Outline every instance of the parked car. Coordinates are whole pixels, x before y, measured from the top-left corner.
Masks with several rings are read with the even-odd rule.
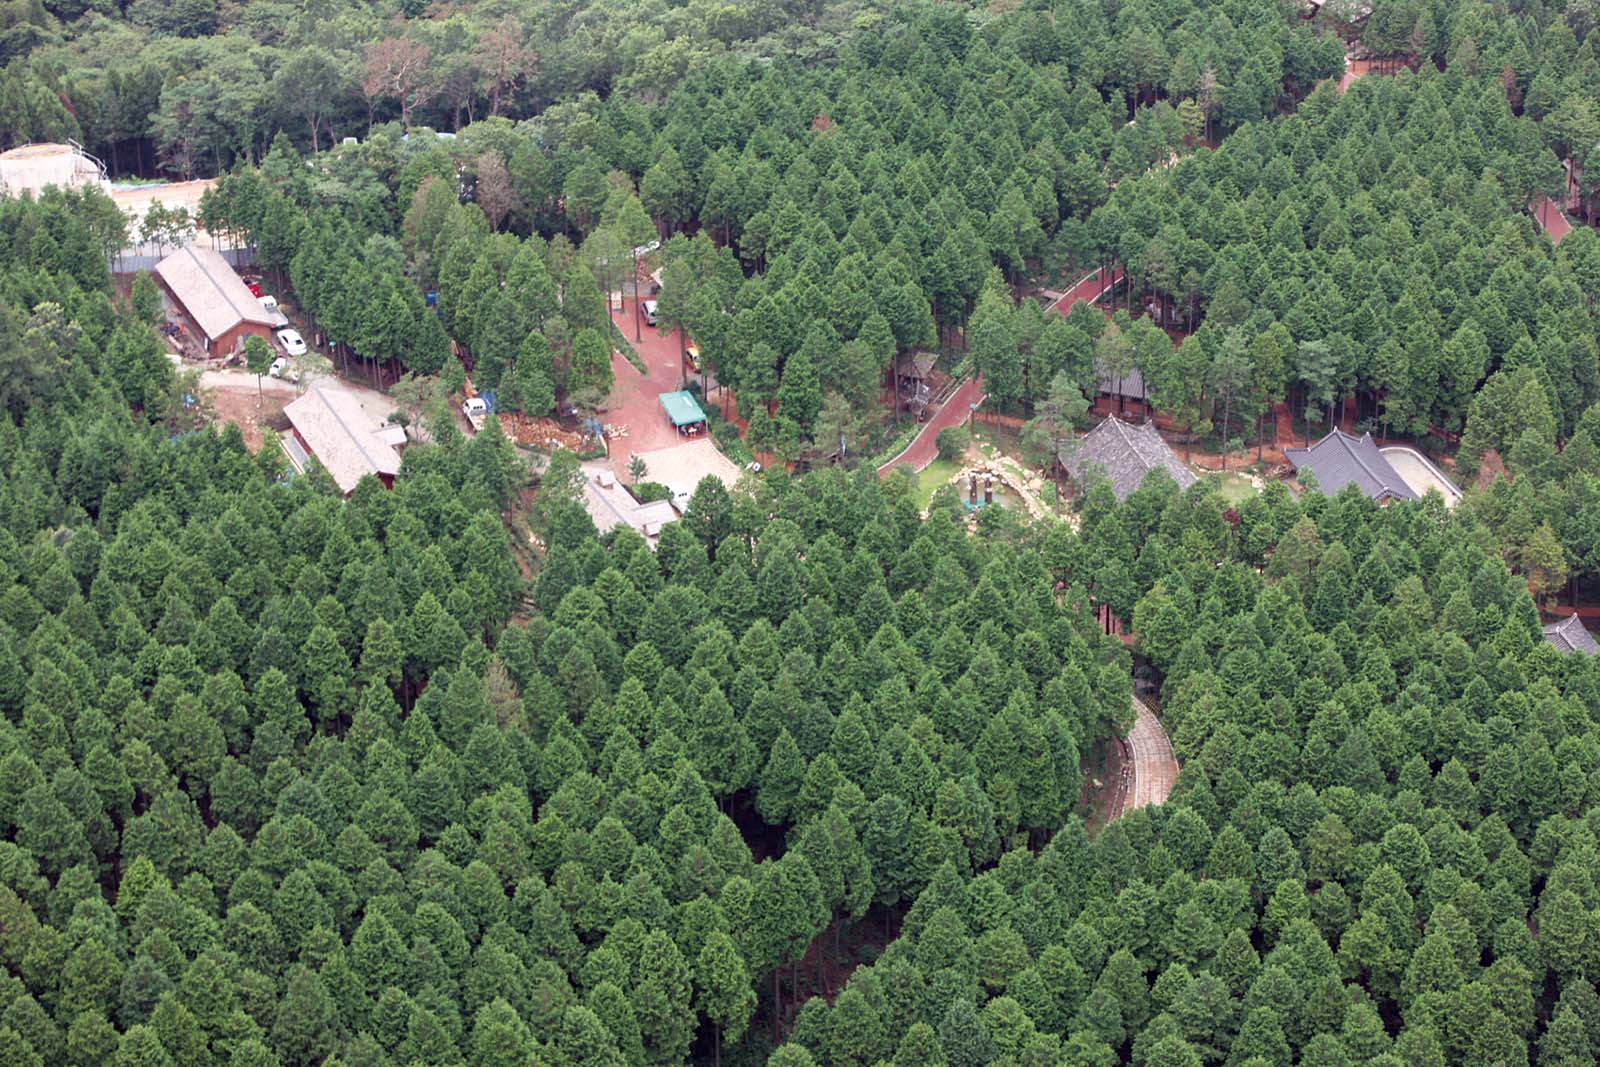
[[[285,327],[289,325],[289,320],[279,307],[275,297],[271,295],[262,295],[257,298],[275,327]]]
[[[467,398],[462,406],[462,411],[475,433],[482,430],[487,415],[492,409],[492,405],[482,396]]]
[[[645,322],[649,325],[653,327],[657,326],[657,301],[653,299],[646,299],[642,305]]]
[[[700,373],[702,369],[701,354],[697,342],[691,341],[687,343],[685,353],[686,357],[694,373]]]
[[[307,353],[307,345],[297,330],[291,328],[280,330],[276,333],[276,337],[286,354],[290,356],[300,356]]]
[[[300,379],[300,375],[286,357],[278,357],[272,364],[268,372],[271,377],[297,383]]]

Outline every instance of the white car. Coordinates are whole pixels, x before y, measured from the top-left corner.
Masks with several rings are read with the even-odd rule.
[[[275,297],[270,295],[264,295],[257,298],[275,327],[285,327],[289,326],[289,320],[281,310]]]
[[[278,357],[272,364],[268,372],[270,376],[276,379],[283,379],[297,384],[300,378],[299,373],[290,363],[286,357]]]
[[[290,356],[301,356],[307,352],[307,345],[296,329],[285,329],[277,332],[276,337],[286,354]]]

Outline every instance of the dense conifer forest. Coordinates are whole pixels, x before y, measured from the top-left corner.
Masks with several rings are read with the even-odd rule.
[[[1265,1],[1060,4],[290,4],[267,0],[7,0],[0,10],[0,145],[78,138],[120,177],[220,175],[200,221],[250,251],[350,376],[410,374],[395,401],[429,410],[391,490],[368,478],[351,494],[214,424],[166,355],[153,286],[109,273],[129,235],[98,191],[0,199],[0,1064],[24,1067],[581,1067],[692,1063],[825,1067],[1587,1067],[1600,1057],[1600,660],[1544,641],[1537,606],[1600,568],[1600,243],[1591,227],[1600,37],[1592,4],[1329,3],[1317,17]],[[1155,472],[1121,503],[1106,484],[1085,487],[1068,522],[963,502],[867,464],[790,473],[820,440],[879,446],[897,431],[879,393],[890,360],[926,348],[983,377],[996,410],[1038,424],[1082,413],[1104,366],[1139,368],[1155,407],[1200,444],[1271,438],[1281,404],[1298,432],[1319,433],[1346,399],[1376,431],[1424,442],[1483,480],[1458,507],[1266,488],[1241,500]],[[515,412],[597,408],[613,385],[607,290],[658,240],[663,328],[683,326],[746,409],[745,443],[780,461],[732,486],[708,478],[653,545],[627,526],[597,534],[570,450],[531,462],[498,425],[464,437],[418,382],[475,380]],[[1183,767],[1169,801],[1109,818],[1101,776],[1131,724],[1137,674]],[[1127,272],[1118,313],[1046,314],[1028,290],[1113,266]],[[1527,213],[1531,200],[1572,195],[1577,228],[1556,246]],[[1339,91],[1347,47],[1389,64]]]

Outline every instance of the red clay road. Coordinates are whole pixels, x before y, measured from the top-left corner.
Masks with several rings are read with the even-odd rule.
[[[930,464],[937,455],[935,439],[940,431],[965,420],[975,404],[981,403],[985,397],[980,377],[964,382],[904,451],[880,467],[877,472],[881,478],[897,466],[908,465],[919,472]],[[1049,307],[1048,311],[1059,311],[1063,306],[1069,309],[1079,300],[1095,302],[1125,277],[1123,267],[1117,266],[1108,276],[1103,268],[1088,274]]]
[[[1554,201],[1547,197],[1543,197],[1535,204],[1530,206],[1539,225],[1549,236],[1553,243],[1559,243],[1573,228]]]
[[[963,423],[976,405],[986,397],[982,390],[981,378],[974,377],[962,383],[934,416],[929,420],[907,448],[879,468],[878,475],[882,478],[898,465],[909,465],[918,472],[927,467],[937,455],[936,438],[940,430]]]
[[[1174,787],[1179,768],[1164,729],[1149,707],[1136,698],[1132,699],[1136,720],[1127,738],[1132,764],[1132,787],[1124,794],[1119,815],[1147,805],[1164,803]]]
[[[1337,89],[1341,94],[1348,90],[1355,80],[1370,72],[1376,65],[1371,61],[1362,59],[1354,59],[1347,55],[1345,71],[1338,84]]]
[[[1116,266],[1110,275],[1106,275],[1103,268],[1090,273],[1050,306],[1049,311],[1057,311],[1065,307],[1064,315],[1080,300],[1094,303],[1124,277],[1124,269],[1120,266]]]

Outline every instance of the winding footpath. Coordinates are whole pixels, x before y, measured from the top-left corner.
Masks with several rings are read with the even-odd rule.
[[[917,473],[927,467],[937,456],[936,436],[944,429],[961,424],[985,398],[980,377],[975,377],[962,383],[903,451],[878,468],[878,477],[884,477],[897,466],[908,465]]]
[[[1065,316],[1080,301],[1095,303],[1125,277],[1125,269],[1118,264],[1109,273],[1103,268],[1091,272],[1055,301],[1047,308],[1047,312],[1057,312]]]
[[[1145,805],[1164,804],[1175,784],[1179,769],[1166,732],[1150,708],[1136,697],[1132,697],[1132,704],[1136,713],[1135,722],[1126,739],[1132,771],[1131,780],[1126,783],[1116,813],[1117,818]]]
[[[884,477],[897,466],[908,465],[917,473],[926,468],[937,456],[936,437],[942,429],[961,424],[986,397],[980,375],[962,383],[904,450],[878,468],[878,477]],[[1091,272],[1050,305],[1047,311],[1064,314],[1079,301],[1095,303],[1124,278],[1124,269],[1119,266],[1108,272],[1102,268]]]

